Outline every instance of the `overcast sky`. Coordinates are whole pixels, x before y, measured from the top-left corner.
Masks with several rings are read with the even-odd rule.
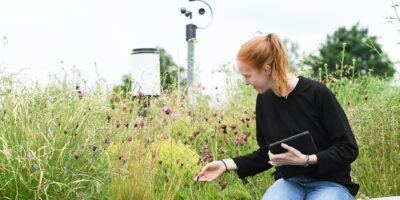
[[[46,82],[48,73],[56,73],[61,66],[68,69],[75,65],[82,73],[90,86],[96,78],[94,65],[96,61],[101,78],[105,78],[109,84],[119,83],[123,74],[129,73],[131,68],[131,52],[132,48],[153,47],[163,47],[170,53],[178,64],[186,67],[186,54],[185,25],[190,21],[179,12],[182,6],[197,12],[200,7],[206,8],[204,4],[182,0],[116,0],[112,1],[98,0],[25,0],[0,0],[0,62],[7,72],[15,72],[23,68],[30,68],[24,72],[28,77]],[[378,41],[393,60],[400,60],[400,35],[392,25],[384,19],[393,13],[390,0],[281,0],[277,1],[267,0],[207,0],[214,10],[214,18],[210,27],[197,31],[196,61],[202,76],[201,80],[209,83],[209,71],[229,61],[234,62],[235,54],[242,43],[249,39],[258,31],[266,33],[272,32],[298,43],[302,51],[307,53],[315,51],[325,40],[327,34],[332,33],[340,26],[350,27],[359,21],[361,26],[369,28],[371,34],[379,37]],[[204,16],[194,15],[197,24],[204,25],[209,19],[210,13],[207,9]],[[1,41],[4,36],[8,41]]]

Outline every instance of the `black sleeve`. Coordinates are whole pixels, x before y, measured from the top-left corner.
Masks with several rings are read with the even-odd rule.
[[[262,117],[257,108],[259,105],[259,99],[257,96],[256,111],[256,137],[259,149],[247,155],[242,156],[234,158],[233,159],[238,168],[237,173],[240,178],[244,178],[248,176],[252,176],[262,172],[272,167],[268,162],[269,161],[268,150],[263,134],[261,127],[260,129],[260,124],[262,120]]]
[[[358,146],[345,113],[338,101],[334,95],[327,87],[323,86],[320,91],[319,110],[323,127],[328,131],[328,135],[330,140],[333,144],[329,148],[324,150],[317,153],[318,167],[318,172],[321,174],[326,174],[333,173],[338,170],[350,165],[358,156]]]

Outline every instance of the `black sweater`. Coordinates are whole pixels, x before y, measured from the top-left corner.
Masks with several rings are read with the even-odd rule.
[[[289,95],[287,99],[277,96],[270,90],[257,96],[256,109],[256,136],[259,149],[250,154],[234,158],[233,159],[238,168],[237,172],[240,178],[254,175],[273,167],[269,164],[268,145],[274,142],[304,131],[309,131],[312,135],[318,151],[317,156],[318,164],[309,166],[310,170],[305,175],[321,180],[325,180],[335,182],[343,185],[355,196],[359,190],[359,186],[351,181],[350,173],[351,169],[351,163],[358,157],[358,147],[347,118],[342,108],[332,92],[323,84],[303,77],[299,77],[299,81],[295,88]],[[278,170],[274,174],[276,180],[281,177]]]

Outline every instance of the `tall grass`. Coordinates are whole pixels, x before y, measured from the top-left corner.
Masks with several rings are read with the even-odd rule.
[[[180,92],[175,90],[166,92],[159,97],[151,100],[147,117],[138,116],[142,104],[137,100],[118,98],[112,93],[105,90],[88,91],[78,87],[71,81],[54,81],[44,88],[34,86],[29,88],[1,74],[0,84],[0,198],[5,199],[259,199],[273,182],[271,175],[272,170],[241,181],[234,172],[225,174],[216,181],[209,183],[197,183],[193,181],[195,174],[208,162],[250,153],[257,148],[255,133],[254,107],[256,94],[249,88],[239,84],[230,90],[230,104],[222,106],[209,106],[207,97],[200,95],[196,106],[186,105],[187,97]],[[384,79],[367,76],[351,79],[330,79],[326,83],[334,92],[345,109],[360,147],[360,156],[353,165],[353,179],[361,185],[361,193],[369,197],[399,195],[400,191],[399,167],[400,163],[399,133],[400,119],[400,89],[392,86]]]

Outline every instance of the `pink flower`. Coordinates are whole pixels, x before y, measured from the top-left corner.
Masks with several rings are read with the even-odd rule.
[[[235,136],[234,139],[235,144],[243,145],[244,144],[244,140],[240,137]]]
[[[139,91],[138,96],[141,98],[143,98],[145,95],[143,92]]]
[[[234,129],[233,132],[235,135],[238,133],[237,129]]]
[[[128,136],[127,138],[127,142],[131,142],[132,140],[132,136]]]
[[[169,108],[165,108],[164,107],[163,112],[168,115],[171,114],[172,110]]]
[[[167,140],[169,138],[169,134],[168,133],[164,133],[163,135],[163,139]]]
[[[249,135],[250,134],[246,131],[245,130],[242,134],[241,138],[246,141],[247,141],[247,139]]]

